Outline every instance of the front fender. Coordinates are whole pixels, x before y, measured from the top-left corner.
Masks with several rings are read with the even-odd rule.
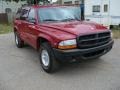
[[[58,40],[53,37],[49,35],[44,34],[40,34],[39,33],[38,38],[43,38],[47,40],[51,45],[52,47],[56,47],[57,45]]]

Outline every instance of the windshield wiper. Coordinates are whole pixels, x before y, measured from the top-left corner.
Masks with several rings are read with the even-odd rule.
[[[44,20],[42,21],[58,21],[60,20],[48,19],[46,19]]]
[[[80,21],[78,18],[72,19],[74,18],[68,18],[66,19],[60,20],[64,22],[67,21],[71,21],[75,20]]]
[[[68,18],[66,19],[60,20],[64,22],[65,21],[70,21],[75,20],[77,19]]]

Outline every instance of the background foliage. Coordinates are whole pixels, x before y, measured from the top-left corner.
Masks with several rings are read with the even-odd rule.
[[[46,3],[45,2],[49,3],[49,0],[20,0],[23,1],[27,1],[28,4],[38,4],[40,2]],[[18,0],[4,0],[6,1],[10,1],[8,2],[14,1],[18,3],[20,1]]]

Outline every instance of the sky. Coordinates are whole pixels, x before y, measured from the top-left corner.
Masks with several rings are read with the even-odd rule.
[[[56,2],[58,0],[53,0],[51,1]]]

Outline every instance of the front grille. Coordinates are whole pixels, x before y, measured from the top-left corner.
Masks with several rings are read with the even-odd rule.
[[[111,37],[110,32],[101,32],[103,33],[92,34],[79,36],[77,40],[78,46],[78,48],[82,49],[86,49],[95,47],[106,44],[111,40]]]

